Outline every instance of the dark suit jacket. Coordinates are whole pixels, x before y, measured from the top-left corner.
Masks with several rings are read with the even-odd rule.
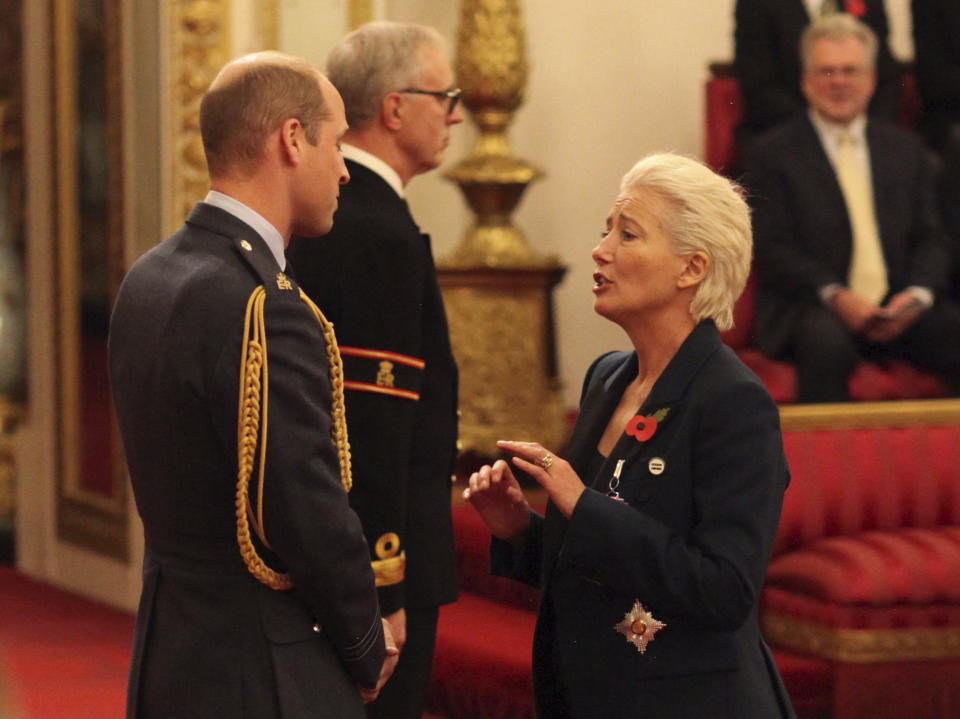
[[[321,716],[335,718],[364,716],[356,684],[375,685],[386,652],[374,583],[359,519],[349,508],[330,434],[331,391],[327,365],[304,359],[324,355],[324,339],[312,311],[300,300],[298,289],[280,290],[277,280],[278,267],[264,241],[251,228],[224,210],[199,202],[178,232],[140,258],[125,278],[113,310],[109,346],[111,384],[136,502],[145,531],[144,585],[136,624],[128,700],[128,717]],[[289,572],[296,588],[288,591],[271,591],[248,572],[238,549],[234,506],[238,471],[237,436],[241,337],[247,299],[260,283],[266,287],[265,317],[269,378],[264,515],[265,533],[275,552],[260,551],[272,567]]]
[[[428,235],[421,234],[402,198],[378,174],[348,159],[350,182],[342,188],[333,230],[324,238],[294,238],[288,250],[292,270],[303,288],[335,325],[344,359],[348,427],[353,454],[354,487],[349,499],[361,519],[375,562],[377,542],[386,534],[395,533],[406,556],[405,579],[380,586],[381,608],[386,615],[402,607],[431,608],[456,600],[456,563],[450,506],[457,437],[457,369],[451,350],[444,307],[437,281]]]
[[[852,247],[851,226],[837,177],[809,117],[804,115],[758,140],[747,160],[748,181],[753,195],[757,279],[756,330],[759,346],[773,355],[783,351],[795,320],[803,306],[820,302],[817,289],[832,283],[846,285]],[[913,285],[929,287],[936,294],[945,287],[948,262],[927,150],[918,137],[882,120],[869,120],[865,134],[869,148],[876,213],[891,294]]]
[[[942,151],[947,140],[949,129],[952,124],[960,123],[960,4],[954,0],[912,0],[911,4],[916,63],[915,68],[917,87],[922,100],[921,128],[932,147]]]
[[[567,458],[588,485],[567,522],[551,502],[543,519],[536,514],[520,547],[496,540],[492,547],[493,571],[541,586],[542,599],[534,641],[533,671],[538,717],[699,717],[751,719],[793,716],[792,709],[758,628],[757,605],[789,476],[782,448],[778,409],[758,379],[722,344],[715,325],[707,319],[693,330],[654,386],[641,412],[648,415],[665,408],[669,411],[646,443],[623,434],[595,477],[583,475],[621,395],[638,370],[635,353],[617,352],[601,356],[588,371]],[[665,624],[641,655],[614,627],[637,599]],[[605,496],[615,461],[625,459],[619,490],[627,505]],[[664,471],[657,475],[648,468],[655,457],[663,461]]]
[[[803,0],[737,0],[735,8],[735,68],[744,101],[744,116],[737,132],[740,146],[756,135],[801,114],[808,107],[801,88],[802,66],[800,52],[800,38],[810,19]],[[891,119],[896,117],[899,87],[899,69],[888,47],[888,21],[882,0],[865,0],[865,13],[860,19],[874,30],[879,40],[877,63],[877,89],[870,106],[871,114]]]

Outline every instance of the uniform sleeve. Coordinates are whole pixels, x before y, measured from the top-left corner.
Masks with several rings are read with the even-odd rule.
[[[370,561],[375,570],[382,612],[390,614],[405,606],[406,516],[411,480],[411,460],[414,424],[425,367],[421,354],[423,273],[423,257],[416,246],[399,238],[388,238],[381,242],[369,243],[366,249],[350,257],[338,279],[340,315],[336,331],[343,356],[348,424],[352,454],[354,482],[349,501],[361,519],[370,550]]]
[[[692,443],[691,511],[694,520],[689,530],[681,533],[642,510],[612,500],[591,489],[585,490],[571,517],[564,544],[565,558],[587,577],[637,597],[666,614],[713,629],[726,630],[741,627],[757,601],[774,540],[787,476],[776,406],[759,383],[745,382],[725,388],[699,415]]]
[[[319,325],[310,309],[290,292],[290,299],[267,298],[264,313],[267,341],[268,372],[266,471],[263,490],[264,530],[273,550],[287,568],[299,596],[309,607],[333,643],[351,676],[363,686],[375,686],[385,654],[383,632],[367,547],[359,519],[350,508],[341,481],[339,460],[331,436],[331,389],[328,364],[324,344]]]

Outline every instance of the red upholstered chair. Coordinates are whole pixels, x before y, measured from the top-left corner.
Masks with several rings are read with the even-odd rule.
[[[914,719],[955,719],[960,716],[960,426],[951,426],[784,432],[785,449],[793,473],[760,606],[764,633],[773,647],[824,659],[830,663],[833,693],[831,716],[838,719],[910,717]]]

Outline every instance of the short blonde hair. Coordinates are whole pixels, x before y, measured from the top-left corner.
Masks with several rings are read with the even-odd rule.
[[[742,189],[735,183],[715,173],[701,163],[688,157],[670,153],[658,153],[647,156],[634,165],[621,180],[621,194],[643,190],[652,192],[665,201],[670,210],[661,220],[675,253],[681,255],[700,250],[709,256],[709,267],[691,302],[690,311],[695,321],[711,318],[721,331],[733,327],[733,306],[745,286],[750,269],[752,253],[752,238],[750,212]]]

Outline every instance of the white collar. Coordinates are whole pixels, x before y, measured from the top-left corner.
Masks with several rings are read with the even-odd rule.
[[[257,232],[266,243],[280,268],[285,271],[286,261],[284,254],[284,241],[280,232],[267,220],[261,215],[241,202],[230,196],[215,190],[210,190],[206,196],[204,202],[219,208],[233,215],[247,224]]]
[[[378,175],[393,188],[399,197],[404,198],[403,184],[399,175],[390,165],[380,158],[373,154],[356,146],[344,142],[341,147],[342,153],[345,158],[364,166]]]

